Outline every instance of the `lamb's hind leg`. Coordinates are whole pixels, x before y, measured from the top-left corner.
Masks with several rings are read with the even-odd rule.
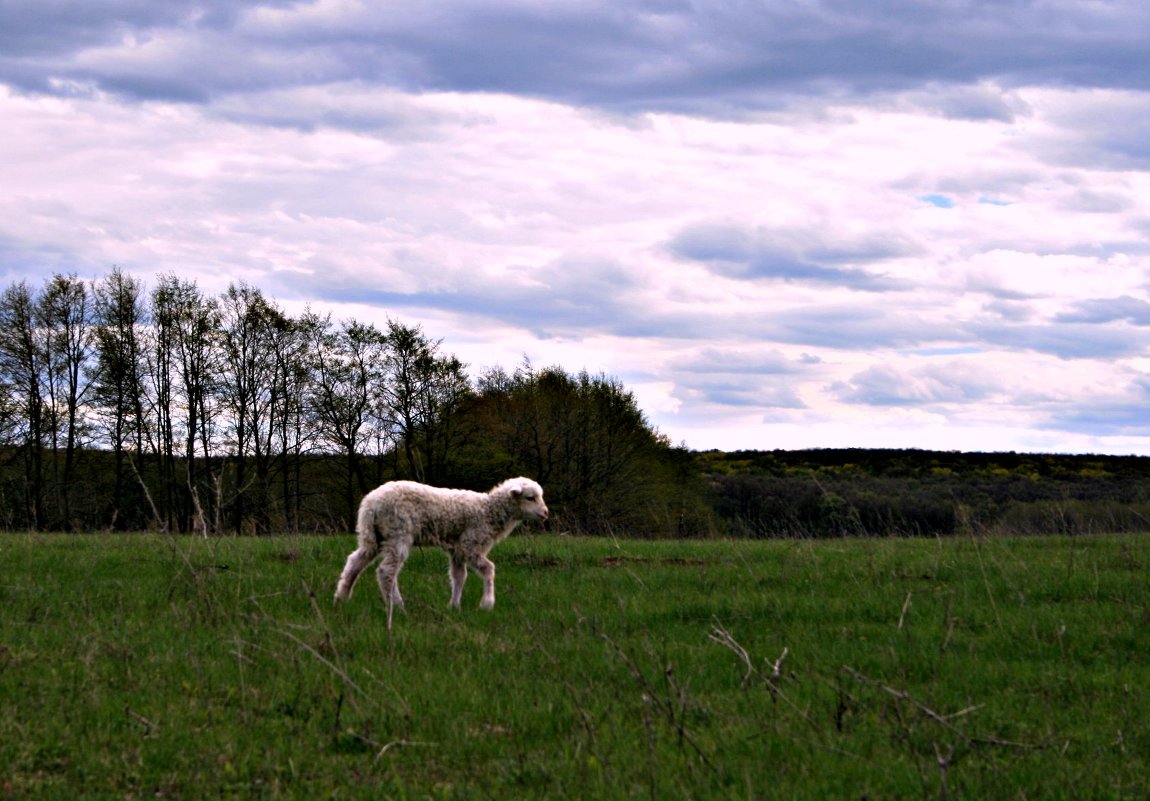
[[[336,602],[349,599],[356,581],[361,572],[374,560],[378,553],[378,548],[373,545],[367,546],[361,545],[348,556],[342,573],[337,584],[334,598]]]
[[[398,575],[404,564],[408,555],[410,547],[408,543],[397,540],[392,540],[384,545],[383,557],[377,570],[377,577],[382,596],[387,609],[387,623],[389,632],[391,628],[393,611],[395,607],[403,608],[403,600],[398,587]]]

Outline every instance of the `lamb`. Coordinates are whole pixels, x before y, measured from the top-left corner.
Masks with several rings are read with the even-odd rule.
[[[413,545],[437,545],[450,554],[451,607],[459,609],[468,566],[477,571],[485,580],[480,607],[489,611],[495,604],[494,564],[487,558],[488,552],[525,520],[545,521],[549,515],[541,486],[531,479],[519,477],[506,480],[486,493],[434,487],[411,481],[394,481],[386,483],[365,495],[359,507],[357,527],[357,549],[349,555],[335,591],[335,602],[349,599],[358,575],[382,553],[377,578],[388,612],[388,628],[390,632],[393,607],[404,605],[398,586],[398,575]]]

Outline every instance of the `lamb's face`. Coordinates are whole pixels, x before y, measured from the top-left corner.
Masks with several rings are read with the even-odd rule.
[[[511,488],[511,495],[518,507],[521,518],[525,520],[535,520],[542,521],[548,519],[549,511],[544,501],[542,488],[539,484],[529,479],[518,479],[516,485]]]

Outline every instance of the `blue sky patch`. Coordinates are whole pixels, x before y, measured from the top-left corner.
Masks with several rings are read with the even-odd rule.
[[[939,208],[948,209],[953,208],[955,204],[952,198],[940,194],[918,195],[918,199]]]

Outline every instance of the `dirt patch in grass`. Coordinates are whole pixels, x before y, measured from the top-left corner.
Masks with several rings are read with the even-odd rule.
[[[529,554],[519,554],[507,558],[506,561],[517,566],[525,566],[535,568],[551,568],[563,566],[570,562],[556,557],[540,556]]]
[[[680,557],[652,558],[621,556],[610,556],[602,558],[601,565],[608,567],[616,567],[628,564],[652,564],[686,566],[695,566],[707,564],[706,560]]]

